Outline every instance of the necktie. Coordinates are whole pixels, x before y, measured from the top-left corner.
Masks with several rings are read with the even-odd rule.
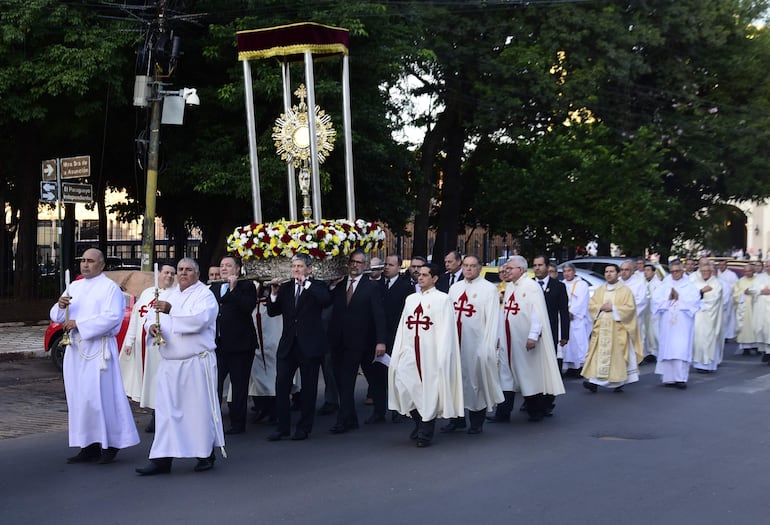
[[[544,281],[540,280],[538,280],[538,282],[542,289],[544,286]]]
[[[297,305],[299,298],[301,294],[302,287],[298,284],[296,285],[295,300],[295,306]]]
[[[228,283],[224,283],[221,288],[220,291],[220,296],[222,297],[227,293],[228,289],[229,288]]]
[[[450,286],[452,286],[454,284],[455,280],[455,274],[453,273],[451,274],[450,275]]]
[[[351,278],[349,286],[346,293],[346,304],[349,304],[353,295],[354,287],[355,280]]]
[[[393,280],[391,279],[387,279],[386,282],[386,289],[390,289],[391,285],[392,287]]]

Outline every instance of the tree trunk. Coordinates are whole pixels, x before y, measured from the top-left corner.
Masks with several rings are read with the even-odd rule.
[[[456,110],[448,110],[448,118],[452,120],[452,125],[447,129],[446,157],[442,174],[441,196],[436,241],[433,248],[433,261],[440,263],[448,252],[457,249],[458,227],[462,197],[461,185],[463,156],[463,147],[465,140],[465,130],[462,124],[462,114]]]

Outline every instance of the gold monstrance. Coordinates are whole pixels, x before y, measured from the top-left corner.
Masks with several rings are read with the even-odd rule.
[[[304,84],[300,84],[299,88],[293,94],[300,99],[299,105],[295,105],[277,118],[272,135],[277,152],[283,160],[293,164],[295,168],[300,168],[298,180],[303,199],[302,215],[307,221],[312,215],[312,208],[310,202],[310,134],[308,120],[308,108],[305,102],[307,94]],[[330,116],[316,104],[315,111],[315,118],[318,149],[318,161],[321,165],[332,151],[336,135]]]

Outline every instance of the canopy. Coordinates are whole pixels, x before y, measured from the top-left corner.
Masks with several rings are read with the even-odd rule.
[[[311,22],[305,22],[281,26],[237,32],[238,60],[248,60],[280,57],[292,61],[302,61],[305,53],[309,52],[316,56],[348,55],[349,33],[347,29],[324,25]]]

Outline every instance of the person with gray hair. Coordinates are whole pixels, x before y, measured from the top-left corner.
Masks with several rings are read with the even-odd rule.
[[[686,389],[692,355],[693,330],[694,318],[701,305],[700,293],[696,286],[684,275],[684,268],[678,260],[669,264],[670,274],[652,295],[653,314],[660,314],[659,335],[659,348],[655,373],[660,375],[663,386]]]
[[[310,278],[313,270],[311,256],[298,252],[291,260],[291,279],[283,283],[277,278],[270,282],[271,290],[267,308],[269,317],[282,316],[283,328],[277,351],[276,406],[278,429],[268,437],[268,441],[277,441],[290,435],[290,397],[294,374],[299,368],[302,386],[301,405],[301,417],[292,440],[304,440],[308,438],[312,430],[314,420],[318,378],[321,361],[328,350],[328,342],[322,318],[322,310],[332,303],[327,283]]]
[[[162,336],[165,342],[159,345],[161,358],[156,377],[156,432],[149,456],[150,462],[147,466],[135,469],[139,475],[147,476],[170,473],[173,458],[198,458],[193,471],[200,472],[212,469],[216,458],[213,447],[221,447],[224,456],[224,437],[217,391],[217,360],[215,354],[215,330],[218,307],[217,300],[205,284],[201,282],[199,264],[186,256],[177,263],[177,275],[178,285],[170,289],[163,299],[155,302],[152,313],[148,315],[145,324],[150,337]],[[159,314],[158,324],[155,312]]]
[[[537,282],[527,277],[527,260],[520,256],[512,256],[504,266],[503,279],[507,282],[503,303],[503,309],[498,338],[498,352],[500,379],[505,401],[497,406],[495,416],[487,419],[492,422],[509,422],[516,390],[524,396],[530,422],[539,422],[551,413],[554,397],[565,393],[557,361],[544,294]]]
[[[714,271],[712,264],[707,258],[703,257],[698,260],[698,270],[689,278],[700,291],[701,301],[701,306],[695,316],[694,323],[693,350],[693,368],[700,373],[707,373],[715,371],[722,360],[724,344],[723,330],[723,301],[722,286]]]

